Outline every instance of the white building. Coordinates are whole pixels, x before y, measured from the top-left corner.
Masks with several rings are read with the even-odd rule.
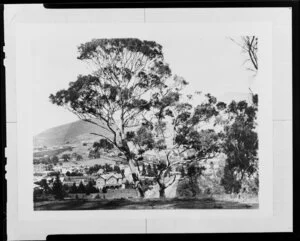
[[[104,174],[99,177],[96,181],[96,184],[97,188],[102,189],[105,187],[118,187],[122,186],[124,180],[123,179],[121,174],[115,173],[111,173],[107,174]]]
[[[106,181],[104,178],[100,176],[96,181],[96,187],[99,189],[103,189],[104,185],[105,187]]]

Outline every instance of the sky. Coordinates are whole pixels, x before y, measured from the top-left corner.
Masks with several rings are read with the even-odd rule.
[[[238,100],[246,98],[253,76],[253,72],[247,70],[243,63],[246,57],[241,51],[240,47],[235,44],[226,35],[206,34],[202,33],[201,28],[191,27],[175,24],[171,25],[159,24],[154,25],[148,24],[139,25],[103,24],[95,26],[87,25],[56,25],[40,25],[32,29],[35,34],[31,35],[30,47],[32,64],[33,100],[33,135],[37,134],[49,128],[78,120],[76,116],[63,108],[50,103],[49,95],[67,87],[69,82],[75,81],[79,74],[89,74],[90,70],[85,63],[77,59],[77,46],[95,38],[119,38],[134,37],[143,40],[155,41],[163,46],[164,59],[170,66],[172,73],[183,77],[189,84],[186,91],[202,91],[202,93],[210,93],[220,100],[228,102],[234,99]],[[238,39],[240,36],[230,36]]]

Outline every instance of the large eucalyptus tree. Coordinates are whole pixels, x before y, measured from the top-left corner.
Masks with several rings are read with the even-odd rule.
[[[79,54],[78,59],[86,62],[91,69],[90,75],[79,75],[76,81],[70,82],[68,88],[61,90],[54,94],[49,95],[51,102],[59,106],[63,106],[83,120],[99,126],[99,132],[94,134],[100,136],[110,142],[120,151],[130,167],[134,181],[141,197],[144,197],[145,189],[140,179],[140,170],[138,166],[138,158],[147,150],[153,148],[153,143],[147,131],[149,124],[149,119],[159,111],[163,110],[162,106],[172,105],[172,103],[178,101],[179,89],[173,89],[169,87],[167,83],[171,76],[171,70],[164,59],[161,45],[153,41],[144,41],[132,38],[126,39],[94,39],[89,42],[82,44],[78,47]],[[134,137],[140,148],[136,148],[132,143]]]

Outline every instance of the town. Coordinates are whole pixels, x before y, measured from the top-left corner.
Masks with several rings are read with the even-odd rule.
[[[68,144],[61,146],[48,147],[44,146],[34,148],[34,177],[33,181],[34,189],[34,201],[40,201],[60,199],[109,199],[132,198],[138,198],[139,196],[134,184],[132,174],[128,165],[116,152],[112,146],[105,146],[107,143],[101,142],[88,143],[84,142],[80,144],[90,150],[86,158],[75,152],[71,152],[74,146]],[[158,173],[156,160],[148,156],[147,162],[143,162],[140,166],[142,175],[140,179],[147,182],[150,187],[156,185],[155,176]],[[183,170],[173,169],[169,174],[171,176],[176,176],[180,178]],[[99,148],[98,143],[104,144],[104,148]]]

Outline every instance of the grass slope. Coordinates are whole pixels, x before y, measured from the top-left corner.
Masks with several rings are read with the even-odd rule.
[[[110,134],[106,130],[91,123],[86,122],[81,120],[74,122],[55,127],[49,129],[33,137],[33,142],[34,146],[48,146],[46,147],[57,146],[67,144],[81,144],[82,141],[92,141],[100,139],[100,137],[89,133],[98,133],[110,137]]]
[[[202,199],[159,199],[153,200],[149,199],[137,200],[120,199],[112,200],[79,200],[57,201],[35,202],[34,205],[34,210],[95,210],[128,209],[257,209],[259,204],[246,204],[237,202],[227,201],[222,201],[216,200],[209,198],[204,198]]]

